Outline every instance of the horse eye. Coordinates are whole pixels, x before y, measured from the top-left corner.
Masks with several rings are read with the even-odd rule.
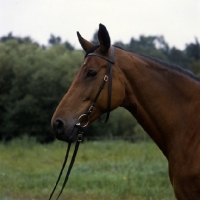
[[[94,78],[97,74],[97,72],[93,70],[89,70],[86,75],[86,77]]]

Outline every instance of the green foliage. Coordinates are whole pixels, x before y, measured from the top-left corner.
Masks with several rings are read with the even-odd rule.
[[[195,39],[195,43],[196,44],[192,43],[188,45],[187,44],[186,53],[188,56],[189,57],[190,57],[196,60],[200,60],[200,45],[197,38]]]
[[[57,37],[52,34],[51,35],[49,41],[48,39],[49,44],[53,45],[57,45],[61,44],[61,38],[59,36]]]
[[[153,142],[132,143],[123,141],[105,142],[87,142],[80,145],[80,150],[77,155],[75,164],[72,170],[67,184],[60,199],[86,199],[91,200],[95,199],[100,200],[125,200],[143,200],[152,199],[156,200],[165,199],[174,199],[173,191],[169,180],[167,166],[167,160]],[[63,161],[66,148],[66,143],[62,143],[58,141],[51,144],[45,145],[38,144],[32,139],[24,136],[23,140],[15,139],[11,142],[7,144],[0,143],[0,160],[2,161],[0,167],[0,199],[5,200],[20,200],[35,199],[39,200],[48,199],[51,192],[56,181]],[[67,170],[64,170],[63,176],[54,195],[58,194]]]
[[[166,55],[164,54],[167,53],[169,50],[169,48],[167,44],[162,36],[147,36],[149,37],[144,36],[140,36],[139,40],[137,40],[133,38],[132,37],[130,41],[128,44],[124,44],[121,42],[116,42],[115,45],[119,46],[127,50],[133,51],[139,53],[145,54],[154,57],[158,58],[162,60],[168,60]]]
[[[39,142],[47,142],[54,139],[50,126],[50,119],[55,109],[62,97],[67,91],[71,84],[75,73],[80,66],[84,56],[83,52],[75,49],[68,41],[62,43],[62,39],[58,36],[51,35],[49,41],[50,46],[45,47],[33,42],[31,38],[27,37],[23,38],[15,37],[10,32],[7,36],[0,38],[0,128],[0,139],[8,140],[16,137],[20,137],[25,134],[36,137]],[[194,72],[198,76],[200,76],[200,45],[196,38],[195,43],[187,44],[185,50],[181,51],[175,47],[170,48],[162,36],[141,36],[138,40],[132,38],[128,44],[120,42],[114,43],[125,49],[153,56],[165,61],[175,63]],[[143,130],[132,116],[124,109],[120,108],[112,112],[109,122],[103,126],[96,122],[88,128],[85,134],[87,136],[122,136],[145,135]],[[96,31],[92,39],[96,44],[97,40]]]
[[[73,79],[75,72],[80,65],[83,57],[82,51],[71,51],[66,49],[65,45],[57,45],[47,49],[42,48],[36,44],[28,43],[19,43],[17,39],[12,39],[0,44],[0,70],[1,74],[0,79],[0,104],[1,128],[0,133],[2,138],[8,139],[25,134],[32,136],[36,136],[39,141],[45,141],[52,140],[53,136],[50,132],[50,120],[56,106],[69,87]]]

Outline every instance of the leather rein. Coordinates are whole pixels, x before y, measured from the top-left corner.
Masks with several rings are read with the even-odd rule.
[[[89,116],[92,112],[96,102],[98,99],[100,95],[100,94],[104,87],[107,81],[109,82],[108,89],[108,96],[107,109],[107,113],[105,121],[101,120],[102,123],[106,123],[108,121],[110,113],[111,107],[112,87],[112,65],[114,65],[114,47],[112,46],[110,47],[111,51],[110,58],[101,55],[96,53],[90,53],[85,57],[90,56],[96,56],[108,61],[108,66],[106,70],[106,73],[100,86],[99,90],[94,99],[91,106],[89,108],[87,112],[79,116],[78,121],[75,125],[75,127],[78,127],[78,135],[72,158],[68,168],[66,176],[61,189],[56,199],[57,200],[58,200],[67,182],[72,168],[74,163],[79,146],[79,145],[82,140],[83,132],[83,128],[87,126],[89,123]],[[57,180],[55,185],[50,195],[49,200],[51,200],[52,197],[55,191],[62,174],[64,169],[67,162],[68,157],[71,145],[71,141],[70,143],[69,141],[67,150],[63,164]],[[80,121],[82,120],[85,121],[84,119],[86,119],[86,121],[84,124]]]

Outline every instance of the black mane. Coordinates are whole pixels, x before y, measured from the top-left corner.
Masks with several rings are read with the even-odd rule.
[[[194,79],[195,79],[195,80],[200,82],[200,79],[196,76],[190,71],[183,68],[177,65],[168,63],[159,59],[157,59],[157,58],[142,54],[133,52],[131,53],[134,53],[139,56],[145,58],[161,65],[166,67],[177,71]]]
[[[200,78],[199,78],[193,74],[193,73],[188,70],[184,69],[181,67],[177,65],[168,63],[159,59],[157,59],[157,58],[146,55],[139,53],[137,53],[133,51],[128,50],[126,51],[137,55],[140,57],[142,57],[148,60],[152,61],[168,68],[175,70],[188,76],[200,82]],[[114,46],[117,48],[124,50],[124,49],[118,46]]]

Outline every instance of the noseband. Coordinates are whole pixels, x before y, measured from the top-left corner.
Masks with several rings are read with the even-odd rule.
[[[114,63],[114,47],[112,46],[109,48],[111,49],[111,53],[110,58],[101,55],[96,53],[90,53],[85,57],[90,56],[96,56],[108,61],[108,65],[105,76],[104,77],[99,89],[94,99],[92,104],[89,108],[87,112],[79,116],[78,121],[75,125],[76,128],[77,126],[79,130],[77,131],[79,132],[76,143],[73,155],[70,163],[68,169],[66,176],[59,194],[58,195],[56,199],[57,200],[58,200],[66,184],[70,173],[74,163],[75,159],[79,146],[80,142],[82,141],[83,129],[85,127],[89,124],[89,116],[92,112],[95,105],[100,95],[100,94],[104,87],[106,82],[108,81],[109,82],[108,89],[108,93],[107,112],[106,110],[107,114],[105,121],[104,122],[101,118],[102,123],[106,123],[108,121],[110,113],[111,107],[112,86],[112,66]],[[59,181],[61,177],[62,173],[64,169],[68,158],[69,152],[71,146],[71,142],[69,142],[65,158],[63,163],[62,168],[59,175],[55,185],[51,194],[49,200],[51,200],[52,197]],[[86,119],[86,123],[81,123],[81,120],[83,120]]]

